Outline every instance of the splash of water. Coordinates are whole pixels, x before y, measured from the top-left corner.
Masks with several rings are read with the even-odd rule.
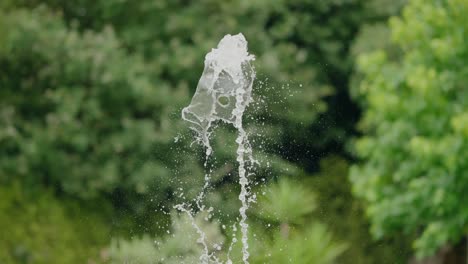
[[[242,252],[243,263],[248,263],[249,254],[248,249],[248,235],[247,212],[249,205],[249,183],[246,163],[253,163],[252,152],[246,132],[243,127],[243,115],[246,108],[252,100],[251,95],[253,81],[256,73],[250,63],[254,60],[254,56],[249,54],[247,48],[247,41],[243,35],[240,33],[236,35],[227,35],[219,42],[218,46],[206,55],[204,71],[200,79],[195,93],[190,104],[182,110],[182,118],[190,123],[197,136],[197,140],[205,146],[207,159],[213,151],[209,141],[212,126],[217,120],[233,125],[238,131],[236,142],[238,144],[237,155],[239,182],[241,189],[239,196],[241,203],[239,211],[241,217],[239,224],[241,232]],[[209,182],[208,172],[205,176],[205,184],[201,193],[197,198],[196,203],[201,211],[204,205],[200,205]],[[204,263],[208,263],[209,253],[206,249],[204,255],[199,259]],[[197,228],[201,236],[201,244],[206,248],[203,232]],[[184,206],[177,206],[178,209],[191,214]],[[228,264],[232,262],[228,258]]]

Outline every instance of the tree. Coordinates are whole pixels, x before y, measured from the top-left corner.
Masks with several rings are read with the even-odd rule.
[[[81,198],[89,198],[118,192],[127,194],[128,200],[133,196],[147,196],[157,187],[163,190],[169,188],[169,181],[155,181],[154,176],[160,178],[169,177],[169,168],[174,166],[173,156],[167,155],[155,157],[154,150],[167,151],[173,141],[173,131],[169,129],[169,118],[167,114],[188,95],[180,89],[171,89],[163,82],[155,90],[147,66],[140,57],[127,54],[111,28],[106,28],[100,33],[89,31],[81,33],[72,28],[67,28],[60,16],[42,7],[32,10],[16,10],[9,12],[1,12],[0,27],[2,34],[0,41],[0,145],[2,156],[0,160],[0,172],[1,180],[17,178],[30,185],[39,184],[55,187],[57,191]],[[197,159],[188,157],[179,169],[188,170],[202,178]],[[156,198],[163,199],[166,195],[161,191]],[[172,97],[168,94],[180,94]]]
[[[468,140],[468,93],[466,87],[468,80],[468,47],[466,43],[468,36],[468,2],[463,0],[428,1],[414,0],[404,9],[402,17],[391,19],[390,24],[393,39],[402,52],[402,57],[391,57],[389,53],[379,51],[359,57],[358,65],[365,78],[360,84],[359,99],[365,110],[359,126],[364,135],[358,139],[354,145],[356,155],[364,162],[360,165],[353,166],[350,175],[357,196],[365,199],[368,204],[367,211],[372,223],[372,231],[376,238],[400,229],[408,234],[415,233],[417,237],[413,244],[418,256],[430,255],[447,243],[455,243],[467,233],[468,223]]]
[[[340,255],[345,251],[348,246],[335,240],[332,235],[327,226],[316,220],[311,215],[317,207],[315,195],[310,189],[290,179],[283,177],[278,182],[274,183],[263,189],[259,197],[254,213],[260,222],[254,230],[253,245],[254,251],[252,254],[253,263],[296,263],[300,264],[311,263],[324,264],[335,263]]]
[[[171,213],[172,224],[167,236],[161,239],[155,239],[147,235],[140,238],[134,238],[130,240],[122,239],[113,239],[109,247],[109,256],[112,263],[152,263],[163,264],[192,263],[201,263],[200,257],[204,252],[205,244],[207,252],[210,256],[208,263],[218,263],[220,262],[210,261],[223,257],[222,247],[225,243],[225,238],[221,232],[221,228],[217,222],[212,222],[204,220],[210,215],[204,213],[191,217],[185,214],[179,215],[175,212]],[[194,224],[204,232],[205,238],[203,244],[199,241],[200,235],[194,227]]]
[[[347,78],[352,64],[347,54],[352,41],[360,25],[377,11],[368,7],[365,0],[296,1],[278,1],[273,4],[269,1],[219,1],[213,0],[191,1],[156,1],[85,0],[65,2],[55,0],[37,1],[18,0],[8,6],[12,7],[21,6],[29,8],[44,4],[55,11],[63,13],[63,18],[68,25],[75,25],[79,31],[93,30],[99,32],[108,27],[112,27],[123,48],[130,53],[140,55],[147,63],[153,78],[174,89],[188,89],[193,93],[203,68],[203,57],[225,34],[242,32],[249,42],[249,50],[258,57],[255,64],[259,80],[269,79],[265,84],[256,83],[259,97],[263,96],[268,107],[258,107],[252,115],[258,120],[265,121],[263,132],[268,139],[264,145],[270,154],[276,155],[280,152],[282,157],[295,161],[310,170],[314,169],[321,153],[328,151],[340,151],[356,116],[356,109],[339,111],[345,107],[353,107],[346,95]],[[310,133],[320,137],[321,141],[311,140]],[[327,101],[334,105],[329,109]]]
[[[392,234],[383,239],[374,240],[369,231],[370,223],[366,218],[364,204],[362,200],[353,197],[351,187],[351,183],[346,179],[349,172],[349,165],[347,161],[342,158],[335,156],[331,156],[322,159],[320,163],[320,174],[305,181],[317,195],[317,208],[314,215],[318,220],[327,223],[335,238],[339,241],[346,241],[348,247],[346,251],[337,259],[337,263],[350,264],[358,263],[363,264],[368,264],[379,263],[383,264],[406,263],[411,256],[411,246],[410,239],[403,236],[400,231]]]
[[[327,226],[317,221],[313,221],[310,216],[316,206],[315,197],[308,189],[288,179],[284,178],[278,182],[262,188],[263,193],[255,210],[257,218],[251,219],[249,225],[253,228],[249,230],[251,245],[250,250],[251,256],[250,263],[306,263],[327,264],[336,262],[337,257],[341,255],[346,248],[345,244],[335,241]],[[209,263],[225,263],[228,257],[233,263],[242,263],[240,240],[235,243],[225,239],[221,231],[226,232],[230,235],[240,237],[238,232],[222,224],[222,229],[216,221],[206,221],[210,214],[199,214],[192,218],[185,214],[179,215],[172,213],[171,217],[173,221],[171,230],[165,238],[155,240],[150,237],[134,238],[130,240],[120,239],[114,239],[111,244],[109,252],[112,263],[121,263],[127,261],[138,263],[147,263],[152,261],[156,263],[198,263],[206,245],[206,249],[210,257]],[[194,227],[194,224],[205,233],[204,245],[199,241],[200,235]]]
[[[51,190],[38,189],[32,190],[26,190],[18,180],[11,184],[0,186],[1,197],[0,202],[0,224],[5,227],[2,231],[2,239],[0,239],[0,259],[3,264],[29,264],[33,263],[44,264],[64,264],[85,263],[99,260],[100,251],[108,243],[107,238],[111,233],[108,217],[114,213],[110,203],[102,199],[95,200],[93,204],[86,204],[70,199],[58,199]]]
[[[194,197],[203,180],[202,156],[188,148],[192,139],[183,136],[174,144],[174,138],[178,132],[185,135],[186,131],[180,121],[180,110],[188,101],[202,71],[204,54],[211,49],[224,34],[242,31],[249,41],[249,48],[257,57],[256,66],[260,82],[256,83],[258,105],[250,109],[248,126],[254,142],[261,142],[262,149],[254,147],[259,158],[274,161],[271,169],[265,163],[256,175],[262,178],[269,169],[274,175],[295,173],[297,169],[288,160],[312,170],[323,152],[339,150],[348,133],[344,128],[352,118],[338,118],[345,121],[344,126],[318,118],[331,109],[326,115],[336,120],[336,110],[343,104],[328,109],[326,101],[336,96],[342,99],[351,63],[346,54],[359,25],[368,15],[362,0],[336,0],[323,2],[281,1],[273,5],[268,1],[218,1],[208,0],[192,2],[180,1],[127,1],[90,0],[74,1],[19,1],[2,1],[0,61],[1,109],[2,123],[0,173],[11,178],[19,176],[29,182],[55,186],[59,192],[85,198],[100,195],[109,195],[144,206],[151,197],[163,204],[171,203],[174,188],[183,187],[187,196]],[[237,192],[232,183],[237,181],[235,170],[234,132],[228,128],[220,128],[216,134],[214,147],[216,159],[213,163],[213,186],[233,193]],[[313,132],[321,141],[310,136]]]
[[[49,0],[2,0],[0,4],[0,183],[18,179],[25,190],[38,185],[50,187],[60,199],[69,196],[94,203],[94,198],[100,196],[111,201],[128,216],[127,208],[154,215],[153,209],[166,210],[183,194],[185,201],[197,195],[203,180],[203,157],[190,147],[191,137],[187,136],[186,125],[180,122],[180,109],[188,103],[202,71],[204,56],[224,34],[243,32],[249,41],[249,48],[257,57],[256,103],[248,110],[246,121],[254,145],[255,157],[266,162],[255,172],[258,179],[269,179],[281,175],[303,175],[298,170],[314,171],[323,155],[330,152],[343,153],[342,145],[351,133],[358,112],[347,96],[347,84],[352,65],[349,49],[360,26],[369,21],[380,20],[395,11],[390,0],[267,1],[169,0],[83,0],[71,1]],[[212,184],[206,202],[221,210],[216,214],[226,223],[238,213],[235,165],[235,135],[231,128],[219,127],[213,138],[216,159],[210,161]],[[300,244],[304,237],[294,235],[288,238],[278,237],[276,246],[289,239]],[[128,231],[152,228],[135,224],[135,228]],[[173,194],[182,187],[184,192]]]

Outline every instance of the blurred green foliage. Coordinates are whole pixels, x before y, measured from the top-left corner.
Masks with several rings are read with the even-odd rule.
[[[278,182],[262,188],[262,194],[254,211],[255,218],[249,220],[250,253],[251,255],[250,262],[255,264],[266,263],[305,263],[327,264],[336,263],[337,257],[343,253],[347,246],[333,239],[331,233],[324,224],[314,221],[310,216],[316,206],[314,196],[311,190],[287,178],[283,178]],[[205,220],[210,216],[204,213],[196,215],[192,220],[186,213],[179,215],[173,213],[171,217],[173,221],[172,227],[165,238],[155,240],[147,236],[130,240],[120,239],[114,239],[110,246],[109,255],[112,263],[125,263],[129,261],[133,263],[200,263],[200,257],[203,252],[203,246],[199,241],[200,236],[193,225],[197,225],[206,235],[205,242],[209,253],[213,259],[224,261],[228,258],[235,263],[242,263],[242,257],[240,251],[241,244],[239,240],[233,244],[226,240],[222,232],[229,232],[223,224],[222,230],[218,223]],[[240,238],[240,233],[235,231],[227,234],[232,237]],[[308,208],[298,213],[289,208]],[[294,213],[294,217],[289,216],[289,212]],[[234,249],[227,253],[230,246]],[[282,195],[276,196],[277,192]],[[218,263],[213,261],[208,263]]]
[[[389,29],[384,22],[391,15],[397,15],[405,0],[252,1],[182,0],[161,1],[103,0],[2,0],[0,4],[0,182],[29,197],[23,202],[25,208],[36,208],[34,217],[26,214],[23,221],[14,221],[6,214],[19,215],[7,189],[0,193],[0,223],[5,220],[15,234],[0,251],[0,261],[18,262],[16,255],[34,263],[54,263],[43,253],[50,237],[52,245],[48,252],[64,251],[60,263],[82,263],[95,258],[103,243],[111,245],[108,252],[111,262],[120,263],[129,260],[147,263],[149,259],[164,259],[166,263],[197,259],[201,248],[185,235],[193,231],[184,217],[172,216],[172,235],[160,237],[166,231],[171,206],[181,199],[190,200],[201,188],[204,174],[202,152],[194,147],[186,125],[181,122],[180,109],[188,104],[202,70],[204,56],[225,34],[242,32],[249,42],[249,49],[256,57],[255,101],[248,111],[246,121],[255,154],[262,164],[256,169],[255,183],[273,182],[252,213],[252,261],[259,263],[334,263],[403,263],[408,255],[405,240],[397,230],[419,228],[417,214],[425,216],[430,228],[416,245],[420,252],[426,252],[460,236],[460,223],[466,223],[465,212],[456,215],[456,191],[464,190],[457,173],[466,167],[466,151],[466,110],[461,102],[467,97],[460,87],[466,80],[466,51],[462,46],[465,35],[449,25],[466,22],[461,15],[448,18],[451,8],[438,9],[415,1],[403,20],[392,25],[397,44],[390,42]],[[216,214],[227,226],[238,215],[238,192],[235,155],[235,131],[221,125],[213,135],[214,159],[208,162],[212,180],[205,203],[217,209]],[[352,133],[360,111],[348,96],[351,91],[366,111],[361,130],[375,140],[368,149],[374,155],[354,178],[360,196],[383,198],[378,202],[371,200],[369,210],[377,233],[391,233],[391,238],[373,242],[367,232],[367,222],[362,216],[363,206],[352,198],[346,177],[348,164],[341,158],[320,160],[328,154],[347,156],[343,148]],[[417,181],[429,197],[439,197],[438,209],[430,209],[415,196],[391,196],[404,188],[375,183],[366,168],[381,168],[387,180],[394,176],[391,170],[402,159],[413,176],[434,164],[439,170],[446,158],[452,178],[431,182]],[[407,144],[399,132],[399,117],[420,137]],[[220,228],[215,223],[208,226],[216,238],[230,240],[235,234]],[[360,58],[361,71],[354,72],[353,65],[360,54],[378,48],[385,50],[379,54]],[[69,201],[100,207],[70,214]],[[379,87],[399,87],[405,98],[382,91]],[[392,218],[395,211],[404,212],[413,223]],[[95,218],[95,227],[80,227],[82,220]],[[30,238],[28,225],[40,225],[37,235]],[[53,236],[41,232],[61,230],[65,231]],[[440,158],[443,148],[450,149],[451,153]],[[435,188],[443,182],[450,192]],[[365,151],[357,149],[361,158],[369,158]],[[444,136],[444,129],[450,129],[452,137]],[[359,87],[367,87],[365,93],[360,95]],[[447,7],[463,0],[451,0]],[[391,104],[399,100],[403,108]],[[107,207],[119,213],[106,213]],[[50,225],[39,218],[50,218]],[[414,145],[414,153],[405,148]],[[410,214],[414,205],[421,207]]]
[[[317,197],[317,206],[314,215],[319,221],[325,222],[338,241],[345,241],[348,245],[347,249],[338,259],[338,263],[358,263],[365,264],[382,263],[387,264],[406,263],[411,255],[411,247],[409,242],[409,238],[405,237],[399,232],[390,233],[387,237],[376,240],[373,239],[369,231],[369,222],[365,215],[365,205],[363,202],[353,198],[351,191],[351,183],[346,179],[349,172],[349,166],[348,161],[339,156],[331,155],[322,159],[320,163],[320,172],[314,177],[306,180],[305,184],[311,187]]]
[[[83,206],[69,199],[63,200],[57,199],[52,192],[42,190],[25,192],[19,182],[13,184],[0,187],[1,198],[0,203],[0,224],[2,228],[0,240],[0,262],[6,264],[24,264],[35,263],[39,264],[56,263],[88,263],[88,261],[100,261],[101,250],[106,247],[110,231],[106,214],[112,210],[105,202],[99,201],[100,207]]]
[[[165,184],[154,180],[154,176],[169,177],[167,166],[171,163],[170,156],[161,156],[159,160],[149,156],[157,148],[168,149],[167,142],[172,142],[172,134],[168,133],[167,126],[160,118],[170,98],[168,88],[160,87],[156,90],[147,74],[147,66],[136,56],[130,56],[122,49],[111,27],[97,33],[91,31],[80,33],[73,29],[67,28],[61,18],[44,7],[29,11],[21,10],[1,13],[0,25],[3,44],[0,49],[0,62],[2,66],[0,74],[0,145],[3,154],[0,160],[0,171],[15,178],[20,177],[30,184],[42,184],[54,186],[65,193],[82,198],[93,198],[99,193],[109,194],[119,190],[126,193],[146,194],[157,184]],[[184,162],[189,166],[190,158]],[[173,96],[174,101],[180,100]]]
[[[402,50],[402,56],[394,57],[390,53],[380,50],[360,57],[358,63],[364,78],[359,88],[359,100],[365,110],[359,126],[365,134],[354,145],[355,151],[364,162],[352,168],[351,177],[356,195],[365,199],[368,204],[367,212],[372,222],[372,232],[376,238],[399,231],[418,236],[413,245],[419,256],[430,255],[446,244],[458,242],[468,231],[468,174],[468,91],[466,87],[468,80],[468,41],[468,2],[463,0],[428,1],[414,0],[405,8],[401,17],[393,18],[390,22],[393,42]]]
[[[330,232],[325,225],[318,223],[310,223],[302,229],[290,234],[289,236],[285,236],[281,231],[273,231],[273,237],[269,240],[264,241],[265,244],[261,244],[261,249],[253,253],[257,254],[252,257],[254,263],[287,263],[308,264],[312,263],[317,264],[329,264],[336,263],[337,259],[346,249],[346,245],[338,243],[333,240]]]
[[[195,224],[206,234],[205,241],[209,253],[215,256],[221,253],[219,250],[223,244],[225,239],[222,233],[218,223],[206,221],[207,213],[200,213],[193,218],[185,214],[177,215],[174,211],[171,215],[172,223],[171,228],[167,230],[168,235],[161,239],[153,239],[148,234],[141,237],[128,240],[119,238],[114,238],[109,248],[109,257],[111,263],[139,263],[143,264],[150,263],[165,263],[169,264],[188,263],[199,263],[204,248],[202,244],[198,242],[200,236],[192,225]]]
[[[253,238],[254,250],[252,258],[255,263],[296,263],[300,264],[313,263],[321,264],[336,263],[337,257],[341,255],[347,247],[345,244],[333,240],[330,232],[325,225],[312,218],[312,214],[317,206],[315,197],[310,188],[302,185],[297,182],[282,176],[279,181],[263,189],[259,194],[258,202],[253,210],[253,214],[262,221],[256,224],[252,232],[255,236],[258,231],[262,236]]]
[[[267,190],[263,190],[258,200],[257,208],[253,211],[258,212],[258,216],[265,220],[270,221],[289,224],[299,224],[304,223],[304,218],[315,210],[316,206],[316,200],[314,195],[307,189],[300,185],[295,185],[289,180],[287,178],[281,177],[277,183],[267,188]]]
[[[2,66],[0,74],[0,114],[1,122],[0,145],[4,157],[0,161],[0,170],[10,177],[21,177],[30,184],[52,185],[65,193],[85,199],[99,195],[125,196],[125,202],[140,212],[148,211],[149,201],[166,203],[176,185],[183,188],[188,197],[193,197],[200,188],[203,175],[199,154],[189,149],[190,139],[184,136],[175,145],[172,138],[186,129],[180,121],[179,109],[189,101],[190,90],[194,90],[201,71],[203,55],[225,34],[242,31],[249,40],[251,52],[258,55],[256,63],[259,79],[256,99],[264,104],[253,108],[249,117],[262,123],[250,121],[249,129],[254,140],[263,146],[255,150],[262,160],[272,160],[274,174],[298,172],[286,160],[293,161],[309,170],[315,168],[321,154],[328,151],[339,152],[353,123],[353,111],[339,111],[346,103],[346,85],[351,62],[346,54],[359,27],[366,19],[381,15],[366,1],[348,1],[338,0],[322,2],[280,1],[273,4],[268,1],[199,1],[195,2],[175,1],[31,1],[2,1],[0,62]],[[234,151],[226,147],[234,136],[230,129],[220,129],[215,149],[218,162],[213,167],[216,185],[232,189],[231,183],[236,180]],[[260,168],[258,176],[264,176],[266,169]],[[325,99],[334,104],[328,109]]]
[[[362,0],[304,1],[223,1],[204,0],[200,1],[136,1],[106,0],[59,1],[53,0],[19,0],[5,5],[12,9],[18,6],[32,8],[44,4],[61,15],[68,26],[83,32],[101,32],[107,28],[113,28],[120,47],[132,55],[137,55],[143,59],[147,73],[141,74],[150,79],[154,96],[147,94],[146,100],[165,100],[159,109],[153,108],[149,111],[139,111],[138,116],[156,118],[166,127],[178,122],[168,118],[170,113],[179,119],[177,102],[188,102],[188,90],[194,91],[203,66],[202,61],[206,52],[213,48],[224,34],[242,32],[249,41],[249,48],[257,57],[256,63],[259,79],[268,80],[263,89],[257,89],[258,96],[266,96],[268,107],[261,107],[251,114],[266,121],[262,126],[266,150],[274,155],[280,154],[309,168],[314,168],[314,164],[304,153],[305,149],[315,156],[331,147],[338,148],[342,145],[355,119],[355,111],[337,112],[348,103],[346,95],[347,74],[352,63],[347,54],[353,38],[363,20],[374,16],[375,10]],[[324,97],[337,104],[329,110]],[[309,133],[316,133],[322,140],[310,140]],[[114,67],[125,69],[128,68],[117,62]],[[291,82],[287,89],[280,89],[281,85]],[[322,120],[318,122],[319,115],[324,113]],[[252,130],[260,129],[254,124]],[[136,111],[131,107],[130,112]]]

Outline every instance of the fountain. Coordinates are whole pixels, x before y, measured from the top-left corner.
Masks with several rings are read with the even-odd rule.
[[[242,253],[242,259],[244,263],[248,263],[249,254],[248,249],[248,228],[246,212],[252,199],[248,190],[249,184],[247,169],[256,162],[252,156],[252,150],[248,141],[247,133],[244,129],[242,120],[245,109],[251,101],[252,85],[256,74],[250,63],[256,58],[249,54],[247,48],[247,41],[243,35],[240,33],[236,35],[225,35],[216,48],[211,50],[205,57],[205,67],[190,105],[182,109],[182,118],[190,123],[190,128],[195,131],[196,141],[202,144],[206,150],[206,161],[213,152],[210,141],[211,128],[215,122],[220,121],[233,125],[237,130],[237,155],[239,182],[241,190],[239,197],[241,204],[239,211],[241,217],[239,223],[241,233]],[[218,259],[209,254],[203,231],[192,220],[192,224],[200,236],[198,242],[204,247],[204,253],[200,258],[201,263],[220,263]],[[202,202],[210,180],[210,173],[205,173],[205,183],[202,190],[195,201],[200,211],[206,210]],[[185,204],[178,204],[175,208],[192,216],[194,212]],[[234,238],[228,251],[237,240]],[[227,264],[232,263],[228,256]]]

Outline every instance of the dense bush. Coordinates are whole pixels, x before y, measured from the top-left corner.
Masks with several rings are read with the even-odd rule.
[[[355,151],[363,161],[363,165],[352,167],[351,176],[356,194],[368,202],[367,212],[372,222],[372,232],[377,237],[400,230],[408,234],[415,233],[418,237],[413,244],[419,256],[432,254],[443,245],[457,242],[466,232],[468,224],[468,195],[468,125],[468,93],[466,87],[468,80],[468,47],[466,43],[468,36],[468,2],[463,0],[430,1],[414,0],[405,8],[402,17],[390,20],[393,39],[403,53],[401,60],[380,50],[359,58],[359,67],[365,77],[360,86],[360,99],[365,111],[359,127],[366,134],[355,143]]]
[[[224,34],[242,32],[247,36],[252,53],[257,55],[256,65],[260,82],[256,84],[256,94],[260,107],[253,108],[249,116],[263,122],[250,122],[250,132],[263,146],[261,156],[274,161],[276,173],[288,164],[279,157],[295,162],[309,170],[315,169],[322,154],[328,152],[342,152],[341,146],[351,132],[357,111],[349,102],[346,89],[352,61],[348,53],[359,26],[368,21],[379,20],[396,9],[386,1],[340,0],[315,2],[293,1],[280,1],[273,4],[268,1],[140,1],[87,0],[79,1],[19,1],[2,1],[4,12],[1,21],[3,48],[0,55],[2,93],[0,110],[4,125],[0,145],[9,157],[0,162],[0,167],[10,175],[29,175],[28,181],[57,185],[62,191],[85,198],[100,193],[124,193],[127,197],[136,196],[135,201],[148,201],[141,196],[157,195],[157,201],[163,201],[176,183],[192,195],[202,174],[197,155],[185,151],[191,140],[182,138],[178,146],[172,140],[178,131],[183,131],[178,120],[180,107],[188,103],[190,91],[194,90],[203,66],[203,57]],[[233,151],[225,147],[233,132],[223,128],[218,133],[223,140],[217,141],[217,165],[213,167],[217,187],[235,181]],[[185,162],[178,163],[182,156]],[[192,174],[189,181],[186,174]],[[171,179],[176,174],[176,182]]]
[[[281,177],[279,181],[263,189],[259,194],[258,202],[254,211],[254,215],[260,220],[260,224],[254,225],[252,242],[254,250],[252,258],[254,263],[293,263],[304,264],[308,263],[325,264],[335,263],[337,259],[346,249],[347,245],[336,241],[333,237],[327,226],[313,218],[312,214],[317,207],[316,197],[309,187],[304,186],[299,183],[287,178]]]
[[[311,218],[311,214],[316,207],[314,194],[309,189],[283,177],[279,182],[261,188],[261,195],[255,209],[255,218],[249,220],[250,252],[251,256],[250,263],[305,263],[327,264],[335,263],[337,257],[345,251],[346,245],[336,242],[325,225]],[[200,242],[200,237],[193,225],[195,224],[207,235],[205,240],[209,254],[211,254],[213,259],[224,261],[229,257],[234,263],[242,263],[240,233],[225,226],[220,226],[216,221],[207,221],[208,214],[199,214],[192,219],[185,214],[179,215],[172,213],[172,227],[168,231],[168,235],[161,239],[153,239],[147,235],[129,240],[121,239],[114,239],[110,246],[109,255],[112,263],[123,263],[127,261],[134,263],[198,263],[204,247]],[[231,244],[233,236],[238,238],[237,242]],[[225,237],[230,235],[231,239],[226,241]]]
[[[323,151],[339,151],[346,134],[349,118],[341,118],[347,125],[316,119],[328,110],[324,98],[332,95],[335,85],[341,99],[350,65],[346,55],[357,28],[370,11],[359,0],[347,1],[339,0],[313,3],[293,2],[246,2],[200,1],[188,3],[181,1],[69,1],[2,1],[0,49],[0,152],[0,172],[11,177],[20,177],[31,186],[38,183],[56,188],[61,192],[85,199],[99,195],[112,195],[118,201],[146,211],[151,206],[168,204],[174,188],[183,188],[187,198],[194,197],[203,178],[201,156],[189,149],[190,140],[180,122],[179,109],[189,102],[189,91],[195,89],[202,67],[203,57],[224,34],[242,31],[249,41],[251,51],[257,55],[256,65],[260,81],[256,85],[257,107],[252,108],[249,116],[262,123],[249,121],[252,138],[263,145],[255,150],[261,160],[274,161],[271,169],[260,168],[257,176],[264,176],[265,172],[292,174],[297,171],[284,157],[312,170]],[[222,195],[238,192],[231,182],[236,182],[233,130],[221,128],[217,133],[215,150],[216,160],[213,165],[213,183]],[[327,115],[332,119],[342,104],[338,103]],[[173,139],[178,133],[183,134],[176,144]],[[322,140],[314,140],[310,133],[314,134]]]
[[[38,185],[50,188],[60,197],[74,197],[94,203],[97,196],[113,202],[117,210],[133,216],[127,209],[138,210],[140,214],[128,233],[143,229],[152,234],[155,229],[164,229],[168,216],[162,217],[153,209],[167,212],[176,199],[192,199],[200,189],[203,178],[202,155],[191,147],[185,124],[180,123],[180,108],[188,103],[202,70],[204,56],[224,34],[242,32],[247,36],[250,51],[257,56],[258,81],[255,85],[255,103],[248,111],[246,120],[257,158],[262,162],[255,174],[262,183],[282,175],[299,175],[301,170],[315,171],[325,152],[343,154],[342,146],[352,132],[358,109],[349,101],[347,88],[354,57],[365,49],[355,48],[351,57],[350,47],[362,24],[377,22],[398,11],[401,1],[379,0],[271,1],[95,0],[64,1],[54,0],[0,0],[0,134],[0,183],[18,181],[25,190]],[[238,213],[235,154],[235,135],[232,129],[221,126],[214,135],[215,159],[209,161],[212,180],[206,203],[220,210],[215,212],[224,222],[233,222]],[[343,250],[333,242],[320,244],[321,238],[330,242],[328,229],[304,220],[297,232],[292,232],[290,237],[283,236],[277,222],[268,246],[254,256],[260,263],[264,256],[259,253],[285,248],[282,244],[287,242],[297,249],[292,258],[303,260],[309,246],[316,249],[315,254],[323,249],[330,249],[329,259],[335,259]],[[139,246],[152,247],[149,237],[130,240],[112,243],[111,250],[114,262],[124,261]],[[280,204],[286,213],[300,213],[305,207],[308,217],[313,208],[290,204],[287,195]],[[286,254],[272,254],[268,261],[285,261]],[[333,196],[322,199],[319,194],[320,205],[340,200]],[[156,215],[158,228],[148,225],[150,215]],[[164,258],[171,258],[172,247],[166,246],[168,253],[160,252]],[[352,245],[360,255],[368,254],[368,248],[357,248]],[[271,223],[274,215],[268,218],[257,218]],[[168,238],[162,243],[177,244]],[[343,180],[343,173],[333,178]],[[258,235],[263,227],[259,223]],[[328,177],[326,173],[318,178]]]
[[[338,241],[346,241],[348,247],[338,259],[338,263],[347,263],[351,264],[358,263],[365,264],[382,263],[387,264],[402,263],[406,263],[411,255],[410,238],[404,236],[399,232],[391,233],[388,237],[377,240],[373,239],[369,231],[370,224],[365,215],[364,203],[353,197],[351,191],[351,184],[346,178],[349,171],[349,165],[347,161],[337,156],[330,156],[322,159],[320,163],[320,172],[305,182],[317,194],[317,207],[314,214],[318,221],[326,222]]]
[[[218,223],[205,221],[207,214],[203,213],[199,214],[192,218],[186,214],[178,215],[174,211],[171,215],[172,222],[171,227],[167,231],[168,235],[162,238],[155,239],[147,235],[129,240],[118,238],[114,238],[109,248],[109,257],[111,263],[127,263],[127,262],[144,264],[149,263],[173,264],[184,263],[199,263],[204,249],[203,245],[198,241],[200,237],[193,225],[194,223],[205,233],[206,237],[205,242],[210,254],[216,255],[221,253],[220,249],[223,244],[225,239],[221,232],[221,229]]]
[[[168,168],[173,164],[168,147],[174,135],[168,129],[168,123],[166,115],[177,102],[185,98],[183,91],[160,84],[156,89],[148,72],[148,67],[138,56],[129,56],[122,48],[112,29],[108,27],[99,33],[88,31],[82,33],[66,27],[60,16],[44,8],[29,11],[25,9],[1,14],[0,25],[2,33],[0,51],[0,119],[0,147],[2,154],[0,161],[0,171],[13,177],[19,176],[29,183],[55,186],[63,192],[83,198],[95,197],[99,193],[113,193],[117,190],[129,194],[147,194],[156,186],[164,190],[169,183],[159,179],[168,178],[170,174]],[[196,166],[196,159],[187,157],[182,167]],[[154,151],[167,153],[155,158]],[[198,169],[189,169],[196,178]],[[165,196],[162,191],[159,196]]]
[[[38,190],[25,192],[21,184],[17,183],[0,187],[1,198],[0,203],[0,224],[2,228],[0,242],[0,262],[4,264],[27,264],[31,263],[44,264],[88,263],[88,261],[100,261],[102,252],[108,242],[110,231],[108,220],[105,216],[113,211],[105,202],[99,201],[100,207],[84,207],[80,204],[70,200],[58,200],[51,191]]]
[[[281,152],[283,157],[296,161],[309,169],[313,169],[321,153],[325,151],[339,151],[355,118],[355,110],[340,111],[349,106],[346,94],[346,85],[351,63],[347,55],[352,41],[359,27],[367,18],[376,16],[374,7],[368,7],[367,1],[357,0],[338,0],[317,2],[293,1],[281,1],[273,4],[268,1],[216,1],[208,0],[192,2],[180,1],[127,1],[90,0],[65,2],[52,0],[44,1],[30,1],[18,0],[4,5],[12,9],[18,6],[34,7],[42,3],[61,13],[68,27],[83,32],[93,31],[98,33],[110,28],[114,29],[119,47],[134,55],[142,57],[147,70],[146,79],[150,81],[153,94],[147,94],[143,101],[165,99],[158,109],[150,108],[159,115],[149,115],[149,110],[139,111],[139,117],[150,117],[162,122],[161,126],[167,126],[175,121],[166,119],[169,114],[178,119],[180,113],[170,110],[182,100],[186,105],[189,100],[184,93],[195,88],[201,72],[204,54],[211,49],[224,34],[242,32],[247,36],[252,53],[257,55],[256,65],[260,81],[269,79],[264,85],[256,84],[257,94],[265,96],[267,107],[257,108],[252,115],[265,122],[260,129],[258,124],[253,124],[251,129],[256,132],[261,129],[265,139],[264,146],[275,155]],[[310,132],[323,140],[318,141],[308,136]],[[127,68],[116,61],[114,67]],[[334,105],[329,109],[324,98]],[[231,153],[225,159],[233,161]],[[318,120],[319,114],[328,113]],[[138,67],[128,63],[128,68]],[[288,88],[280,88],[283,83]]]

